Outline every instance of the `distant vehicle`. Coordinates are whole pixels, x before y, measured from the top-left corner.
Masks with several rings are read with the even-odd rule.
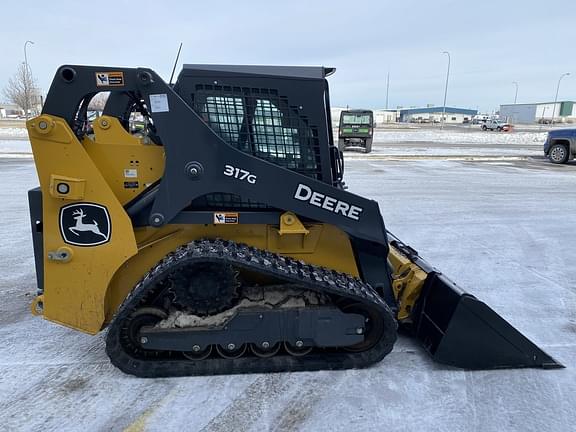
[[[576,155],[576,129],[562,129],[548,132],[547,138],[544,144],[544,154],[552,163],[559,164],[563,164],[574,158]]]
[[[488,120],[481,125],[481,129],[485,131],[488,130],[495,131],[493,130],[500,131],[507,131],[511,130],[511,125],[507,123],[501,122],[499,120],[491,119],[492,120]]]
[[[340,151],[344,151],[348,147],[359,147],[363,148],[365,153],[370,153],[372,148],[373,134],[373,112],[370,110],[347,110],[341,112],[339,127],[339,136],[338,147]]]
[[[489,116],[488,115],[478,114],[476,115],[474,115],[472,119],[472,124],[482,124],[489,120]]]

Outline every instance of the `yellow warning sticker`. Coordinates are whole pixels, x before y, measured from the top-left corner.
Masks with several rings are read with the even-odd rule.
[[[238,224],[238,213],[214,213],[214,224]]]
[[[111,87],[124,86],[124,79],[123,72],[117,71],[119,72],[96,72],[96,85],[99,87],[106,86]]]

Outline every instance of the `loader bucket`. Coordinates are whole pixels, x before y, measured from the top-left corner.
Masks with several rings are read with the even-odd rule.
[[[467,369],[487,369],[528,367],[559,368],[565,367],[556,361],[528,339],[487,305],[473,296],[462,291],[456,284],[440,273],[434,270],[429,273],[415,315],[415,333],[436,362]]]

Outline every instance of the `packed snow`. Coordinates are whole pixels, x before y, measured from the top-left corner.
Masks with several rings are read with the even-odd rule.
[[[28,140],[12,140],[0,139],[0,154],[2,157],[6,157],[6,155],[23,154],[31,155],[32,151],[30,143]]]
[[[546,138],[546,132],[497,132],[483,131],[478,128],[471,130],[463,128],[459,131],[452,129],[441,130],[439,129],[423,129],[403,130],[376,130],[374,137],[374,141],[387,144],[392,143],[417,141],[418,142],[460,144],[543,144]]]
[[[26,128],[25,128],[4,127],[0,128],[0,138],[12,138],[10,137],[19,138],[27,138],[28,134]]]

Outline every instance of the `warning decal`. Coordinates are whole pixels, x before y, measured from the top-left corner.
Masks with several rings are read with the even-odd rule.
[[[214,213],[214,224],[238,224],[238,213]]]
[[[138,177],[138,173],[137,169],[124,169],[124,177],[129,178],[136,178]]]
[[[105,86],[124,86],[124,79],[123,72],[117,71],[119,72],[98,72],[94,75],[96,75],[96,84],[98,87]]]

